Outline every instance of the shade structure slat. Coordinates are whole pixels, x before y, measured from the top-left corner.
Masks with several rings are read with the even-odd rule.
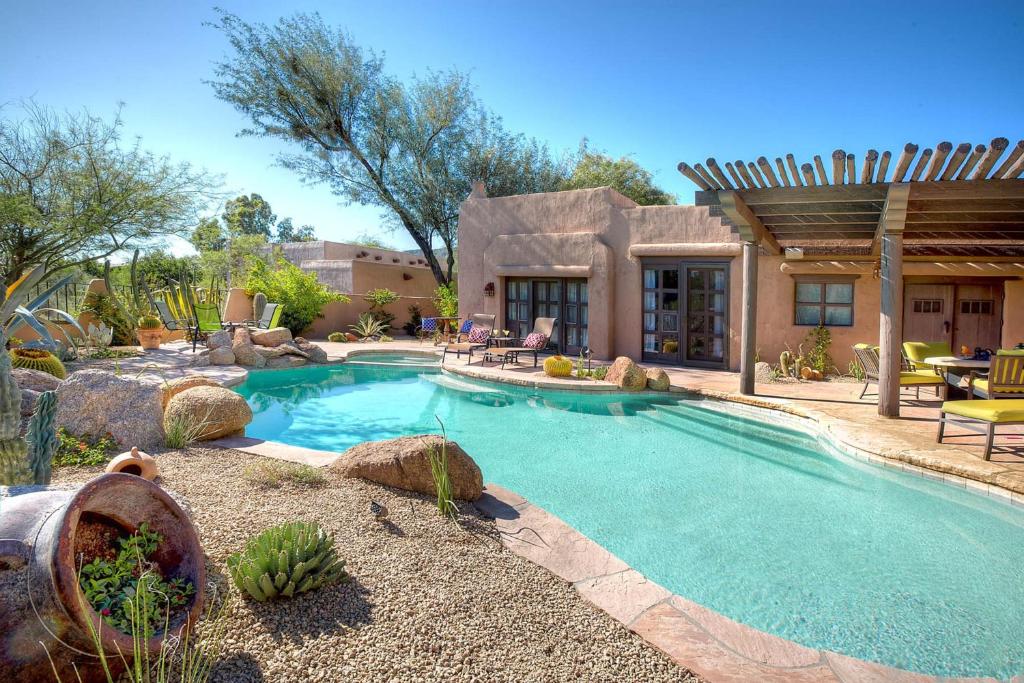
[[[801,166],[801,170],[805,183],[806,181],[807,186],[812,187],[816,185],[814,174],[814,170],[810,163],[805,163]]]
[[[726,162],[726,170],[732,178],[735,184],[739,188],[744,189],[747,187],[744,183],[742,179],[738,174],[734,166],[731,162]]]
[[[735,168],[750,189],[756,189],[757,186],[747,170],[745,162],[741,160],[735,160]]]
[[[712,189],[723,189],[721,185],[715,179],[705,168],[702,164],[698,163],[694,165],[694,170],[709,184]]]
[[[841,149],[837,149],[832,152],[832,159],[833,181],[834,185],[841,185],[845,183],[845,151]]]
[[[769,162],[766,157],[762,156],[757,159],[757,164],[767,181],[771,187],[779,187],[780,184]]]
[[[987,150],[980,161],[977,168],[970,177],[971,180],[975,180],[984,179],[997,161],[1009,145],[1009,140],[1006,138],[998,137],[992,140]]]
[[[803,186],[795,159],[794,154],[787,154],[786,159],[787,165],[793,179],[794,186],[799,187]]]
[[[918,150],[918,145],[908,142],[905,146],[898,159],[893,174],[892,182],[903,182],[905,176]]]
[[[967,158],[957,175],[955,180],[965,180],[967,177],[978,162],[986,150],[986,146],[979,143],[973,150]]]
[[[940,180],[948,180],[952,179],[972,149],[971,143],[961,143],[952,154],[946,167],[940,176]]]
[[[861,175],[861,184],[868,184],[873,182],[873,175],[874,167],[878,157],[878,152],[873,149],[869,149],[865,155],[865,160]]]
[[[1024,154],[1018,158],[1015,164],[1004,173],[1002,177],[1004,179],[1017,179],[1024,171]]]
[[[885,150],[882,154],[879,160],[875,180],[875,182],[885,182],[885,179],[890,161],[891,157],[891,152]]]
[[[748,162],[748,169],[751,175],[760,188],[767,188],[768,186],[767,182],[761,174],[754,162]]]
[[[680,162],[677,166],[678,171],[703,190],[711,190],[715,188],[708,182],[690,166],[684,162]]]
[[[780,178],[785,187],[790,187],[791,183],[788,176],[785,165],[781,157],[777,157],[775,160],[776,166],[778,170]]]
[[[1024,154],[1024,140],[1020,140],[1016,145],[1009,153],[1007,157],[991,176],[993,178],[1005,178],[1007,173],[1013,166]]]
[[[920,179],[921,175],[924,170],[926,165],[931,157],[933,152],[930,148],[925,148],[922,152],[911,174],[911,181],[916,182]]]
[[[856,177],[855,154],[849,153],[846,157],[847,176],[849,184],[856,184]]]
[[[709,157],[706,161],[707,167],[711,174],[724,189],[735,189],[713,157]]]
[[[931,162],[925,175],[925,179],[931,181],[937,179],[947,157],[952,149],[952,142],[944,141],[938,144],[932,157]]]
[[[820,155],[814,155],[813,160],[822,186],[827,186],[830,184],[825,169],[823,162]]]

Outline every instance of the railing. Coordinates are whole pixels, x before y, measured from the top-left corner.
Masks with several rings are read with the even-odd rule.
[[[89,286],[88,282],[71,282],[57,289],[41,307],[54,308],[65,311],[75,317],[79,315]],[[133,299],[132,287],[128,285],[114,284],[112,289],[122,303],[131,303]],[[34,299],[52,285],[52,282],[38,284],[30,289],[28,300]],[[217,288],[218,299],[222,304],[226,301],[228,290]],[[45,318],[53,322],[57,322],[61,319],[52,314],[43,314]]]

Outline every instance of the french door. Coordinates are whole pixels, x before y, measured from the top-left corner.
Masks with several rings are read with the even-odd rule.
[[[711,367],[722,367],[726,364],[728,291],[728,265],[723,263],[692,262],[665,260],[645,262],[643,270],[643,359],[648,361]]]
[[[568,355],[576,355],[589,344],[588,334],[589,305],[587,280],[566,278],[507,278],[506,283],[506,307],[505,328],[515,337],[524,338],[532,331],[536,318],[548,317],[557,319],[549,345]]]

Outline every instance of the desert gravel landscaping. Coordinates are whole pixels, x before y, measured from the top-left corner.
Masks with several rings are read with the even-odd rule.
[[[326,485],[309,487],[284,479],[278,488],[261,488],[244,475],[247,468],[266,459],[232,450],[195,448],[160,454],[161,485],[186,497],[209,559],[208,572],[219,591],[230,590],[236,598],[230,612],[225,649],[210,679],[215,682],[270,681],[692,681],[699,680],[578,596],[571,585],[501,547],[493,523],[479,515],[472,505],[461,503],[459,526],[440,517],[433,500],[358,480],[343,479],[326,470]],[[225,559],[243,547],[245,539],[272,525],[296,519],[316,521],[336,536],[336,544],[352,578],[350,582],[304,594],[294,599],[260,603],[240,599],[227,577]],[[81,482],[99,473],[99,468],[66,468],[55,472],[54,483]],[[371,499],[385,505],[390,513],[388,522],[377,522],[369,509]]]

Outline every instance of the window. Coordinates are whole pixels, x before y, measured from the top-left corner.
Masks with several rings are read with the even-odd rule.
[[[852,280],[837,281],[833,280],[823,280],[801,279],[796,281],[795,304],[795,324],[810,326],[853,326],[853,307],[854,285]]]
[[[913,312],[918,313],[935,313],[942,314],[943,300],[939,299],[915,299],[913,302]]]
[[[992,315],[994,308],[994,302],[991,300],[960,300],[960,314]]]

